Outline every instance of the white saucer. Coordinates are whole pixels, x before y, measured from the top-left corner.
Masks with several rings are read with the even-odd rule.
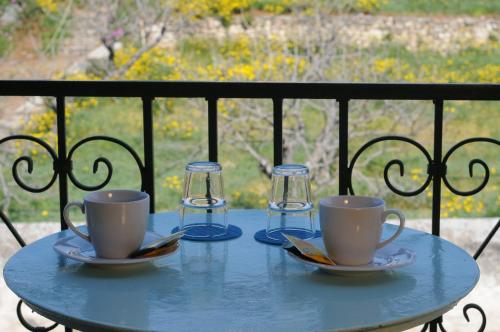
[[[306,260],[301,257],[297,256],[291,252],[287,251],[290,257],[301,263],[316,267],[328,273],[349,272],[369,272],[380,271],[403,267],[413,263],[416,259],[416,255],[412,250],[398,246],[395,244],[391,243],[376,251],[373,262],[369,264],[353,266],[339,265],[327,265]],[[322,239],[323,238],[316,238],[308,241],[316,246],[326,252]]]
[[[53,246],[55,251],[64,256],[84,263],[100,265],[128,265],[142,263],[151,261],[167,257],[171,255],[177,251],[180,245],[178,242],[174,251],[165,254],[152,257],[138,258],[112,259],[101,258],[97,257],[93,247],[90,243],[75,235],[71,235],[58,240]],[[164,237],[156,233],[147,230],[145,236],[142,246],[143,246]]]

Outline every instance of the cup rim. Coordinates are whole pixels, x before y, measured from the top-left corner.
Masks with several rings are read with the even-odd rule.
[[[145,192],[136,190],[120,189],[115,189],[111,190],[93,191],[85,196],[84,201],[97,204],[117,204],[134,203],[143,201],[149,199],[149,194]],[[93,196],[104,193],[119,193],[117,192],[123,193],[127,193],[136,194],[137,198],[125,201],[120,202],[106,201],[99,200]]]
[[[350,210],[356,210],[377,209],[385,206],[385,202],[382,198],[371,196],[366,196],[344,195],[331,195],[333,196],[328,196],[324,198],[320,199],[319,205],[324,207],[337,209]],[[333,198],[339,198],[337,199],[347,198],[355,198],[370,199],[376,202],[375,205],[371,206],[354,207],[344,206],[339,205],[339,206],[332,204],[329,200]]]

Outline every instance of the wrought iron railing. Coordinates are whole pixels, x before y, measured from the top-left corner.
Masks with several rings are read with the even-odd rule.
[[[35,193],[46,191],[58,180],[61,221],[61,229],[67,229],[62,220],[62,211],[68,200],[68,180],[78,188],[86,191],[97,190],[106,186],[112,177],[113,169],[111,162],[106,157],[98,157],[94,162],[94,174],[101,163],[107,168],[107,175],[103,182],[97,185],[85,185],[77,180],[72,170],[72,157],[76,149],[88,142],[103,140],[116,144],[129,152],[137,164],[141,177],[141,188],[151,196],[150,212],[155,212],[155,198],[153,140],[153,99],[157,97],[180,98],[205,98],[207,102],[208,124],[208,160],[218,161],[217,100],[225,98],[271,99],[273,103],[273,148],[274,165],[280,165],[283,160],[283,100],[288,99],[326,99],[337,100],[339,104],[339,156],[338,165],[339,179],[338,194],[355,194],[352,179],[355,163],[363,152],[373,145],[383,141],[399,141],[414,145],[427,159],[427,178],[417,190],[403,191],[391,182],[388,175],[390,167],[398,165],[401,177],[404,175],[404,163],[398,159],[389,160],[384,169],[384,180],[389,189],[400,196],[415,196],[421,193],[432,183],[432,234],[440,236],[440,217],[441,191],[443,183],[455,195],[468,196],[476,194],[487,185],[491,172],[485,161],[476,158],[469,162],[469,173],[472,178],[474,165],[482,166],[485,176],[474,190],[462,191],[452,186],[447,178],[447,162],[454,151],[467,144],[475,142],[488,142],[499,148],[500,141],[494,138],[480,137],[469,138],[456,143],[443,155],[443,101],[458,100],[478,101],[483,100],[500,101],[500,84],[379,84],[337,83],[253,83],[217,82],[74,81],[0,81],[0,96],[37,96],[56,97],[57,151],[41,139],[26,135],[14,135],[0,139],[0,144],[13,140],[26,140],[36,143],[45,149],[53,160],[53,174],[48,183],[41,187],[33,187],[23,182],[18,173],[18,165],[23,162],[27,164],[29,174],[33,169],[33,159],[27,155],[19,157],[13,163],[12,174],[15,181],[22,189]],[[404,136],[383,136],[368,141],[349,159],[348,149],[349,117],[349,100],[425,100],[434,102],[434,129],[432,154],[419,142]],[[66,97],[136,97],[142,99],[143,113],[143,139],[144,155],[143,160],[130,145],[113,137],[103,136],[90,136],[76,143],[68,150],[66,136],[66,120],[65,101]],[[0,217],[22,247],[26,244],[4,212],[0,211]],[[441,317],[424,325],[421,331],[445,331]],[[473,256],[476,260],[500,227],[499,220]],[[469,321],[467,311],[473,308],[481,313],[483,320],[479,331],[484,331],[486,324],[486,317],[483,310],[477,304],[467,304],[463,310],[464,316]],[[54,328],[36,328],[27,323],[20,310],[21,301],[17,311],[21,323],[30,330],[48,330]]]

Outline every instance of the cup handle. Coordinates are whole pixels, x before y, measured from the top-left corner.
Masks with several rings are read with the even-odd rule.
[[[399,236],[403,229],[405,224],[405,217],[403,213],[399,210],[395,209],[388,209],[383,212],[383,222],[385,222],[388,216],[392,214],[397,215],[399,218],[400,224],[398,230],[389,238],[388,239],[381,242],[376,246],[377,249],[381,248],[388,244],[394,240]]]
[[[77,235],[86,240],[90,242],[90,236],[79,231],[70,220],[69,215],[69,210],[72,206],[76,206],[79,207],[82,213],[85,213],[85,207],[83,203],[74,201],[75,202],[71,202],[66,205],[63,211],[63,218],[68,227]]]

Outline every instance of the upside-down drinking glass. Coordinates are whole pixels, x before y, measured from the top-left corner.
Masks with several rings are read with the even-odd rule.
[[[283,233],[304,239],[313,238],[315,233],[313,206],[310,187],[309,170],[305,165],[295,164],[285,164],[273,167],[272,176],[272,189],[267,211],[268,215],[266,234],[271,239],[280,241],[284,241]]]
[[[227,230],[227,209],[223,191],[222,169],[219,163],[206,161],[190,162],[186,167],[185,172],[184,189],[180,209],[180,229],[184,230],[189,237],[196,238],[201,238],[208,237],[212,238],[226,234]]]

